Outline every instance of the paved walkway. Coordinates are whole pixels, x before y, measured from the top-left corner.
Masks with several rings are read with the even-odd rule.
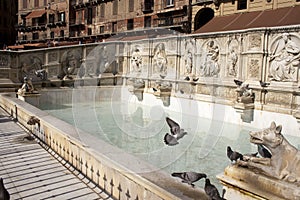
[[[12,199],[26,199],[31,200],[44,199],[75,200],[112,199],[99,188],[90,182],[81,174],[67,163],[51,150],[41,145],[35,140],[29,137],[29,134],[16,123],[0,108],[0,177],[3,178],[5,186],[9,192]]]

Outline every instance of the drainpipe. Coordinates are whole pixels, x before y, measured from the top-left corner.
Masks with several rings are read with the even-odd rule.
[[[191,33],[192,27],[192,0],[189,0],[187,9],[188,21],[188,25],[187,32],[190,33]]]

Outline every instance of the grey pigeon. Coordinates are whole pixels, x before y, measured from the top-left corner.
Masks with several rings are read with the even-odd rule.
[[[8,200],[10,199],[10,195],[8,191],[7,190],[4,185],[3,180],[4,179],[0,178],[0,200]]]
[[[234,80],[234,81],[237,86],[241,86],[243,82],[239,80],[235,79]]]
[[[186,183],[192,186],[193,188],[194,186],[194,184],[193,183],[203,178],[206,178],[207,176],[207,175],[203,173],[191,172],[176,172],[171,174],[174,178],[175,177],[181,178],[183,183]]]
[[[190,81],[190,77],[188,76],[184,78],[184,80],[189,81]]]
[[[232,150],[230,146],[227,146],[227,157],[232,161],[230,162],[235,161],[239,160],[237,159],[243,160],[243,155],[238,152]]]
[[[178,140],[182,138],[183,137],[188,133],[183,130],[185,129],[181,129],[178,123],[177,123],[168,117],[166,117],[166,121],[170,128],[171,135],[170,133],[166,133],[166,135],[164,137],[164,142],[168,145],[174,145],[178,144]]]
[[[272,156],[272,155],[269,151],[269,150],[265,148],[262,144],[257,144],[258,148],[258,151],[260,155],[264,158],[271,158]]]
[[[213,200],[226,200],[224,199],[225,189],[223,189],[222,198],[220,195],[216,187],[212,184],[211,183],[209,179],[207,178],[206,177],[204,189],[206,194]]]
[[[264,82],[260,80],[259,82],[260,82],[261,87],[268,87],[266,86],[270,85],[270,83]]]

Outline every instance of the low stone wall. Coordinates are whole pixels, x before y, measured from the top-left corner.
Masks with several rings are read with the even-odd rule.
[[[84,132],[74,128],[74,127],[60,120],[55,118],[25,102],[15,98],[15,94],[2,94],[0,97],[0,105],[15,118],[18,122],[31,131],[42,141],[72,165],[83,173],[92,181],[102,188],[115,199],[152,199],[150,200],[168,199],[172,200],[179,199],[208,199],[202,189],[192,188],[173,179],[169,175],[138,159]],[[40,127],[27,125],[27,121],[32,115],[40,119]],[[149,173],[137,174],[134,172],[139,168],[143,168],[148,169]],[[81,140],[81,136],[88,140],[94,142],[94,145],[87,146]]]

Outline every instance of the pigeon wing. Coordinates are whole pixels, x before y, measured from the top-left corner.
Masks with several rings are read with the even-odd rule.
[[[168,117],[166,117],[166,121],[170,128],[170,130],[173,135],[177,134],[180,130],[180,128],[179,124],[174,121]]]
[[[164,140],[165,144],[170,145],[168,146],[172,146],[178,144],[178,140],[172,135],[168,133],[166,133],[164,137]]]

